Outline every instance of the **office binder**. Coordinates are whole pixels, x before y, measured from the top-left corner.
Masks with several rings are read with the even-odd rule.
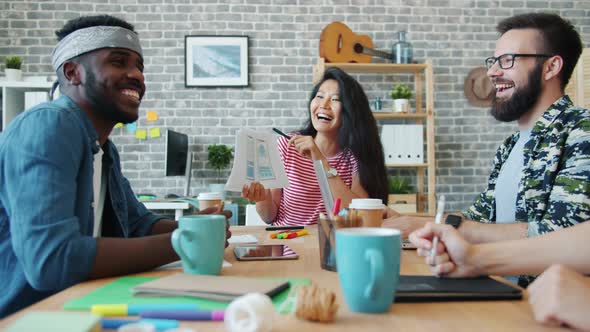
[[[423,125],[407,125],[385,125],[382,127],[381,140],[384,150],[386,164],[420,164],[424,163],[424,138]]]

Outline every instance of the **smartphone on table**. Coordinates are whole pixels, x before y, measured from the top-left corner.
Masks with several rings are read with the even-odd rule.
[[[298,258],[298,254],[285,244],[281,244],[271,245],[240,245],[234,247],[234,252],[237,259],[242,261],[255,260],[285,260],[296,259]]]

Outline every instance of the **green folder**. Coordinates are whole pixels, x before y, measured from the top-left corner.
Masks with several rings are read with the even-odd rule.
[[[99,304],[154,304],[195,303],[200,309],[207,310],[224,309],[230,304],[227,302],[216,301],[189,297],[160,297],[134,296],[130,289],[143,283],[157,279],[154,277],[147,277],[127,276],[119,278],[114,281],[99,288],[79,298],[68,301],[64,305],[64,309],[69,310],[82,310],[89,311],[92,305]],[[276,310],[281,304],[286,300],[291,288],[310,284],[310,279],[304,278],[271,278],[274,280],[280,280],[289,281],[291,287],[275,296],[271,299]]]
[[[100,324],[101,316],[89,313],[49,311],[31,311],[20,318],[5,330],[5,332],[32,332],[36,331],[55,332],[97,332],[102,331]]]

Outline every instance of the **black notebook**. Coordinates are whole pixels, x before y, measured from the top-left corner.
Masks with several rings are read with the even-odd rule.
[[[468,278],[440,278],[433,276],[414,276],[404,275],[400,276],[394,301],[397,302],[423,302],[446,301],[464,301],[487,300],[514,300],[522,298],[522,290],[518,288],[503,283],[488,277]]]

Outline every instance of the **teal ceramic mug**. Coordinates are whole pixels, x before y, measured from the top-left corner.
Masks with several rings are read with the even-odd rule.
[[[383,228],[344,228],[336,231],[336,259],[339,279],[346,303],[351,311],[367,313],[379,313],[388,311],[393,301],[399,277],[401,248],[401,234],[399,230]]]
[[[188,274],[197,274],[218,275],[221,271],[223,260],[225,247],[226,225],[226,218],[222,215],[191,215],[181,217],[178,222],[178,227],[172,234],[171,241],[174,249],[181,259],[184,272]]]

